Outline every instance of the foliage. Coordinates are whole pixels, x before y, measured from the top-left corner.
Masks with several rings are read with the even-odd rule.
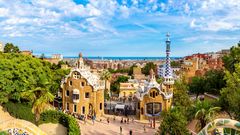
[[[63,125],[67,128],[68,132],[68,135],[80,135],[80,128],[78,123],[75,118],[69,115],[65,114],[64,113],[53,110],[50,110],[43,112],[41,115],[40,123],[59,123]]]
[[[146,64],[142,69],[142,73],[146,75],[149,75],[149,71],[152,69],[154,70],[152,71],[157,71],[157,65],[152,62],[150,62],[146,63]]]
[[[47,82],[46,82],[47,80],[40,75],[39,76],[40,84],[37,85],[39,86],[32,86],[30,90],[25,91],[21,93],[21,96],[27,100],[31,101],[32,103],[32,111],[35,115],[35,122],[38,126],[38,122],[40,118],[40,114],[48,107],[49,107],[49,102],[52,102],[54,100],[54,96],[49,92],[49,88],[52,86]]]
[[[205,73],[204,77],[205,79],[205,83],[206,81],[204,88],[206,88],[206,91],[210,93],[219,95],[220,94],[220,90],[224,87],[226,86],[226,81],[224,79],[225,74],[223,70],[209,70],[209,71]]]
[[[189,91],[195,94],[196,94],[196,98],[198,98],[199,94],[204,94],[205,90],[206,92],[206,86],[205,88],[206,84],[205,86],[206,82],[205,79],[203,77],[199,77],[195,76],[197,77],[193,77],[191,83],[189,85]]]
[[[111,73],[107,70],[105,70],[101,73],[100,78],[102,81],[103,79],[105,83],[104,96],[104,97],[108,99],[108,95],[109,97],[111,93],[111,91],[107,89],[107,81],[111,79]]]
[[[132,65],[129,69],[128,75],[131,76],[132,76],[133,72],[133,68],[138,66],[134,65],[136,64]]]
[[[22,92],[33,89],[39,87],[40,84],[41,86],[41,78],[45,80],[51,84],[51,86],[48,90],[53,94],[57,94],[56,93],[60,85],[61,79],[67,72],[67,71],[60,69],[52,69],[52,65],[50,63],[33,57],[15,53],[9,54],[11,53],[4,53],[0,54],[0,103],[2,103],[6,102],[10,99],[20,101]]]
[[[19,53],[20,51],[18,47],[19,46],[16,46],[11,43],[6,43],[4,47],[4,53]]]
[[[173,101],[175,106],[180,106],[185,107],[186,110],[188,106],[191,105],[191,101],[189,96],[188,93],[187,94],[189,88],[188,87],[187,83],[182,80],[179,80],[175,82],[174,86],[174,90]]]
[[[195,113],[195,117],[198,121],[197,125],[196,125],[199,130],[205,127],[208,122],[212,121],[212,119],[213,119],[216,112],[220,110],[220,107],[213,107],[212,104],[211,104],[207,101],[203,101],[197,100],[194,106]]]
[[[119,76],[116,81],[114,81],[111,85],[111,91],[116,92],[114,93],[119,93],[120,85],[120,83],[127,82],[129,78],[128,76]]]
[[[8,135],[8,132],[6,131],[0,131],[0,135]]]
[[[174,108],[169,111],[165,112],[162,112],[161,116],[162,114],[163,119],[157,132],[158,134],[163,135],[169,135],[167,134],[174,135],[185,135],[189,134],[187,128],[186,129],[187,124],[187,120],[186,118],[178,108]]]
[[[231,73],[235,71],[235,67],[233,66],[237,63],[240,63],[240,41],[237,46],[233,46],[230,50],[230,54],[225,56],[222,58],[224,63],[224,67],[230,72],[231,72]]]
[[[111,73],[128,73],[129,72],[129,68],[119,69],[113,69],[109,68],[108,71]]]
[[[171,67],[181,67],[181,65],[180,61],[171,61]]]
[[[11,116],[12,116],[19,119],[23,119],[31,122],[34,123],[34,115],[31,111],[31,105],[26,103],[22,103],[6,102],[8,103],[4,103],[3,106]]]
[[[226,71],[226,77],[225,75],[226,83],[226,87],[221,90],[220,102],[222,107],[231,115],[229,116],[233,116],[235,119],[240,120],[240,85],[240,63],[236,64],[235,65],[235,70],[232,74],[230,71]]]

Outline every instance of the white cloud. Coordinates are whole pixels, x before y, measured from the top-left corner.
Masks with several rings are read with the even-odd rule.
[[[230,0],[226,1],[222,0],[206,0],[202,2],[198,2],[197,6],[194,8],[196,8],[194,13],[192,16],[195,18],[193,23],[189,23],[191,28],[195,28],[199,30],[210,31],[218,31],[229,30],[231,31],[240,29],[240,1],[238,0]],[[193,27],[193,24],[199,24],[194,27]],[[203,17],[206,19],[201,19],[201,17]]]

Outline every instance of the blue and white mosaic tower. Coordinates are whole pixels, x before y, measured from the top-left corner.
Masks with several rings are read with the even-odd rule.
[[[168,32],[166,36],[167,37],[166,42],[166,60],[164,74],[163,78],[164,76],[164,82],[162,82],[166,85],[173,85],[174,83],[173,75],[170,62],[171,62],[170,59],[170,46],[171,42],[170,39],[170,35]]]

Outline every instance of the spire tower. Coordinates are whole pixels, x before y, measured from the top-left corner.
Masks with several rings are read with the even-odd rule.
[[[170,35],[168,32],[166,35],[166,61],[165,65],[164,80],[164,84],[169,85],[175,84],[174,83],[174,81],[172,75],[172,71],[170,61],[171,63],[170,58],[170,46],[171,42],[170,39]]]

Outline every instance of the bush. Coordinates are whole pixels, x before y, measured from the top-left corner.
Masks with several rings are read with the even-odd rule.
[[[31,122],[34,123],[34,115],[31,110],[31,106],[29,104],[25,103],[20,103],[8,102],[4,104],[3,103],[3,107],[8,111],[10,115],[14,117],[19,119],[23,119]]]
[[[64,113],[53,110],[48,110],[41,114],[40,123],[40,124],[43,123],[59,123],[63,125],[67,128],[68,132],[69,135],[80,135],[80,128],[75,118],[69,115],[65,114]]]
[[[80,128],[75,118],[69,115],[53,110],[48,110],[41,114],[39,124],[46,123],[59,123],[66,127],[68,132],[68,135],[80,135]],[[16,118],[22,119],[34,123],[34,115],[31,110],[31,106],[29,104],[25,103],[20,103],[8,102],[4,104],[3,103],[3,107],[10,113],[10,115]]]

